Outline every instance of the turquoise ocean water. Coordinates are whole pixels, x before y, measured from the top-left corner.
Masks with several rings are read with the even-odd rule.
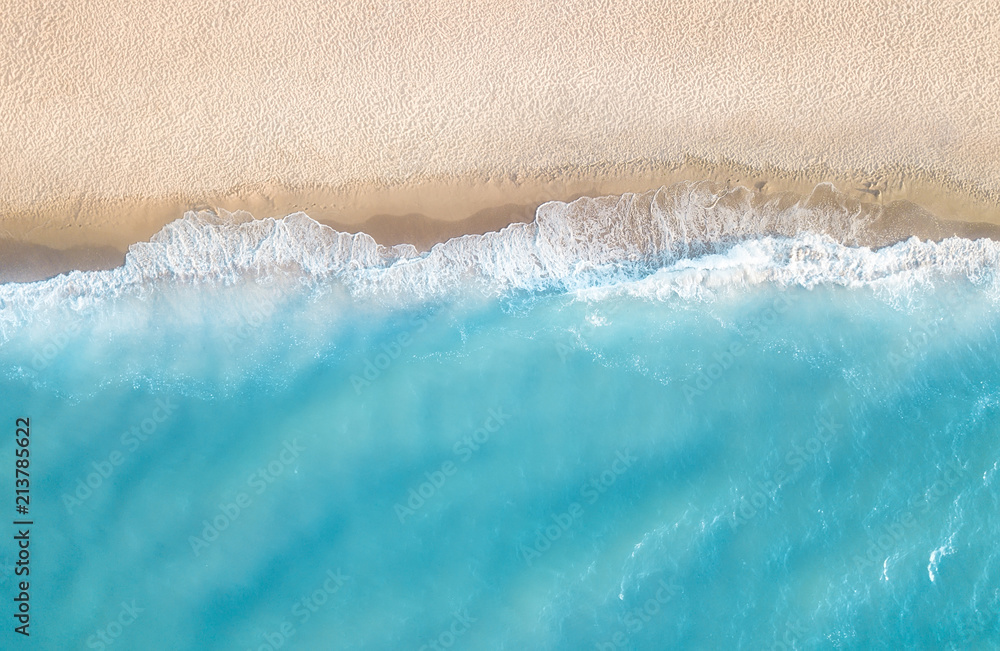
[[[0,454],[6,510],[2,564],[3,648],[74,649],[560,649],[1000,649],[1000,380],[999,245],[988,240],[908,241],[875,251],[852,243],[849,213],[717,212],[692,188],[674,193],[543,206],[535,223],[451,241],[423,255],[409,247],[379,248],[368,236],[339,234],[300,215],[260,221],[190,214],[131,252],[125,268],[0,287],[0,388],[4,433]],[[16,418],[31,419],[31,641],[13,633],[17,571],[13,501]]]

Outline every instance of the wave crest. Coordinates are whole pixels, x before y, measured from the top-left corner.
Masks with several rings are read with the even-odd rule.
[[[703,183],[683,183],[649,192],[542,204],[533,222],[512,224],[497,232],[453,238],[421,254],[411,245],[381,246],[367,234],[338,232],[299,212],[280,219],[253,219],[248,213],[190,213],[166,226],[149,241],[131,246],[123,266],[109,271],[74,272],[42,282],[0,285],[2,323],[5,327],[28,318],[39,306],[68,304],[78,310],[126,291],[147,291],[159,281],[228,283],[290,270],[314,280],[337,279],[352,293],[404,300],[440,295],[471,285],[493,294],[513,290],[583,290],[603,285],[635,282],[655,274],[658,280],[703,285],[708,282],[869,283],[886,277],[936,272],[980,277],[998,267],[997,243],[952,238],[935,244],[914,239],[876,251],[862,246],[871,240],[880,214],[867,205],[846,200],[829,185],[819,185],[810,196],[796,201],[786,195],[766,196],[744,189],[718,189]]]

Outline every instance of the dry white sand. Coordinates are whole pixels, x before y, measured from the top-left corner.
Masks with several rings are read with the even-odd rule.
[[[609,2],[596,0],[454,1],[160,0],[126,3],[105,0],[0,0],[0,237],[64,248],[79,244],[123,248],[193,206],[248,208],[260,217],[306,207],[313,216],[338,224],[357,224],[374,215],[418,213],[452,221],[509,204],[518,206],[593,192],[640,190],[680,178],[710,178],[805,190],[819,180],[834,180],[842,190],[873,201],[913,199],[945,217],[1000,221],[1000,119],[1000,9],[992,3],[945,0],[878,1],[838,0]]]

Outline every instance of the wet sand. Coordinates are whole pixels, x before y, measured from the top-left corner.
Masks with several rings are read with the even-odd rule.
[[[105,1],[28,3],[0,0],[5,22],[0,31],[0,152],[0,280],[26,280],[76,268],[100,268],[120,263],[127,249],[191,209],[245,210],[258,217],[278,217],[300,210],[340,230],[369,232],[385,245],[406,241],[423,248],[458,234],[483,232],[528,219],[541,202],[646,190],[684,180],[740,185],[768,194],[789,192],[806,197],[819,182],[831,182],[848,197],[887,211],[887,239],[918,233],[923,212],[948,220],[1000,224],[1000,121],[1000,10],[965,2],[864,3],[836,0],[735,3],[636,3],[624,6],[581,0],[564,3],[344,2],[335,7],[309,0],[264,0],[250,13],[227,1],[155,0],[132,8]]]

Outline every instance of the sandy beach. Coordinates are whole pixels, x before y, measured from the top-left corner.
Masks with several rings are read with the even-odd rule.
[[[189,209],[247,210],[258,217],[276,217],[300,210],[340,230],[364,230],[386,245],[406,241],[423,247],[462,233],[483,232],[530,218],[543,201],[641,191],[688,179],[806,197],[819,182],[831,182],[847,197],[892,214],[890,239],[922,231],[912,215],[932,214],[939,219],[1000,224],[1000,122],[1000,11],[983,5],[960,2],[887,2],[635,3],[626,7],[599,3],[342,2],[267,0],[250,11],[231,2],[155,1],[127,7],[105,2],[2,2],[0,53],[0,280],[32,280],[75,268],[104,268],[120,264],[129,244],[145,239]]]

